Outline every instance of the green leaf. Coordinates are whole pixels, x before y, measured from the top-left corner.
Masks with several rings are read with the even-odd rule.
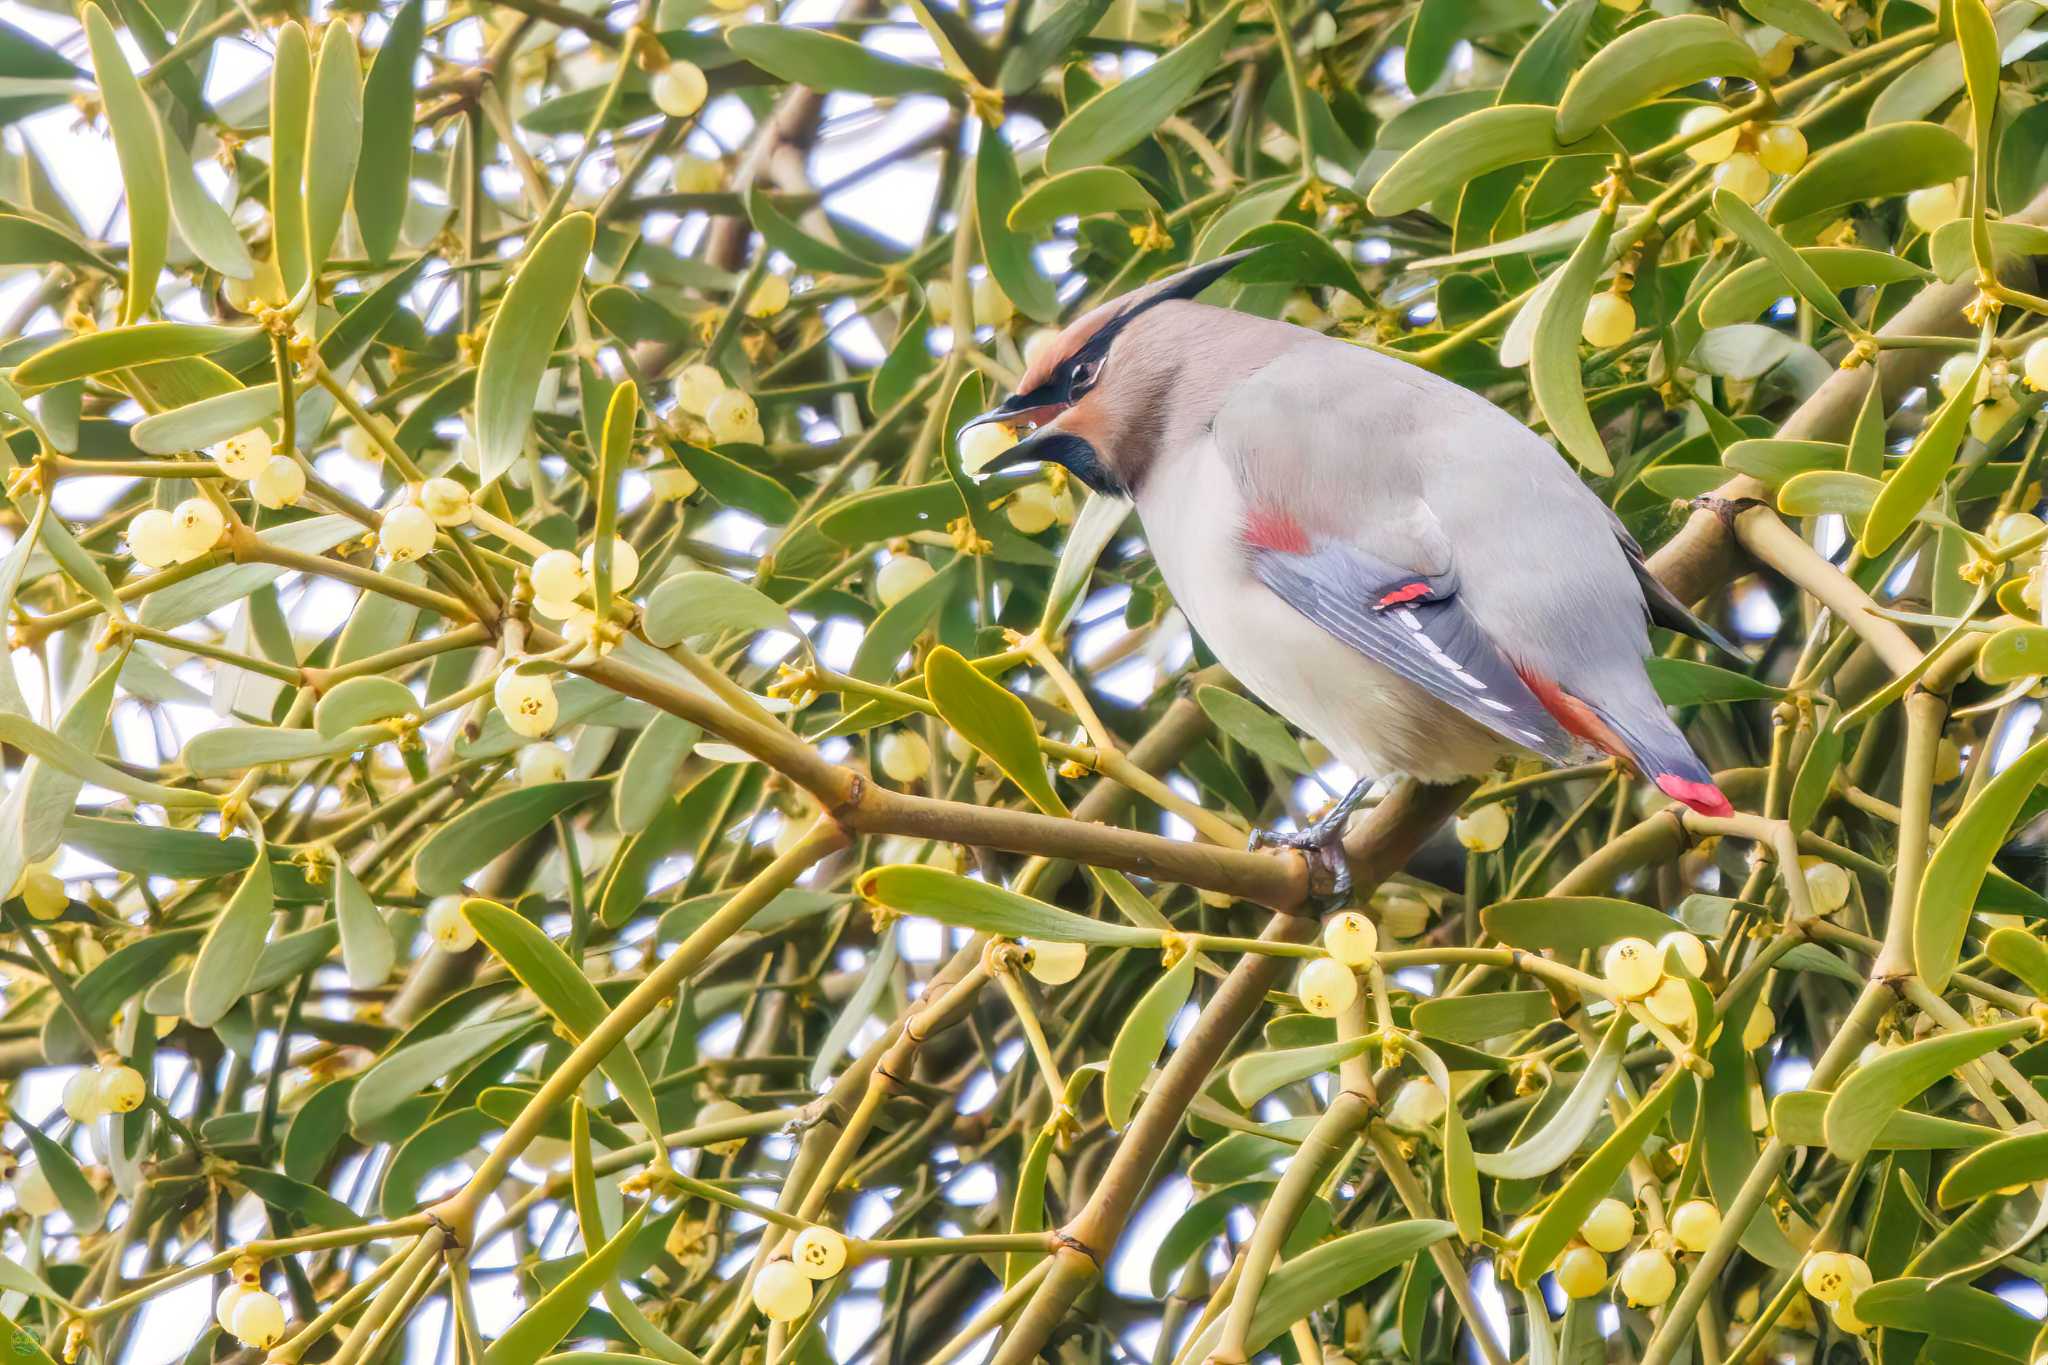
[[[1994,685],[2014,682],[2022,678],[2048,674],[2048,626],[2010,626],[1995,632],[1986,639],[1977,662],[1977,669],[1983,680]]]
[[[498,856],[538,831],[558,816],[608,791],[609,780],[585,780],[548,783],[499,793],[466,808],[430,833],[413,858],[414,879],[421,891],[430,896],[462,892],[466,879]]]
[[[51,855],[62,841],[65,822],[84,786],[84,777],[38,758],[30,758],[17,775],[8,805],[19,814],[12,831],[22,857],[30,863]],[[124,661],[117,655],[92,678],[59,718],[55,737],[89,754],[97,750],[108,723]],[[17,873],[5,877],[10,885]]]
[[[116,267],[99,256],[81,240],[47,223],[11,214],[0,214],[0,264],[11,266],[27,265],[46,266],[59,262],[106,274],[118,274]]]
[[[1818,153],[1783,185],[1772,202],[1767,218],[1773,223],[1792,223],[1837,210],[1843,205],[1892,196],[1955,179],[1970,172],[1971,156],[1967,143],[1945,128],[1931,123],[1892,123],[1864,130]]]
[[[362,76],[357,57],[355,35],[347,25],[326,25],[313,76],[310,120],[307,135],[305,200],[310,271],[316,273],[323,268],[344,218],[363,143],[364,110]]]
[[[1089,166],[1042,179],[1008,209],[1005,223],[1016,232],[1040,233],[1052,227],[1059,219],[1106,213],[1150,214],[1160,211],[1158,201],[1136,178],[1114,166]]]
[[[750,468],[728,455],[683,441],[664,440],[664,444],[680,465],[697,480],[711,497],[722,503],[751,513],[770,525],[785,525],[793,518],[797,510],[797,501],[783,485],[767,475]]]
[[[1411,211],[1455,193],[1472,180],[1506,167],[1553,158],[1568,153],[1557,131],[1557,111],[1546,104],[1502,104],[1476,109],[1438,128],[1407,149],[1372,187],[1367,202],[1372,213],[1385,218]],[[1572,151],[1618,148],[1611,137],[1602,137],[1586,148]]]
[[[1418,1002],[1410,1015],[1413,1028],[1426,1036],[1446,1042],[1472,1044],[1525,1031],[1555,1019],[1557,1010],[1552,996],[1545,990],[1515,991],[1511,990],[1434,998]]]
[[[1726,468],[1749,475],[1773,490],[1799,474],[1819,470],[1840,470],[1847,457],[1847,446],[1836,442],[1766,438],[1745,438],[1732,443],[1723,450],[1722,461]]]
[[[1770,258],[1749,261],[1719,280],[1700,301],[1699,318],[1702,327],[1709,329],[1750,322],[1793,290],[1791,284]],[[1832,293],[1872,285],[1892,284],[1928,278],[1927,272],[1907,259],[1888,252],[1845,246],[1796,247],[1796,254]]]
[[[1196,956],[1189,952],[1156,979],[1125,1018],[1112,1044],[1104,1086],[1105,1113],[1112,1128],[1120,1130],[1128,1125],[1140,1091],[1164,1045],[1172,1023],[1187,1002],[1193,986]]]
[[[1738,672],[1696,661],[1652,656],[1645,660],[1645,670],[1660,699],[1672,706],[1726,703],[1757,700],[1774,700],[1784,695],[1783,690]]]
[[[1569,82],[1556,113],[1557,136],[1566,143],[1578,141],[1627,112],[1681,87],[1721,77],[1761,78],[1757,56],[1722,19],[1701,14],[1686,14],[1657,19],[1630,29],[1601,47]]]
[[[2048,999],[2048,946],[2026,930],[2003,926],[1994,931],[1985,940],[1985,953],[1995,965],[2018,978],[2037,999]]]
[[[1968,423],[1982,366],[1981,362],[1949,398],[1945,399],[1923,428],[1903,463],[1883,482],[1857,540],[1866,559],[1881,553],[1892,545],[1941,488],[1954,462]]]
[[[588,213],[569,213],[529,248],[493,317],[478,367],[476,396],[478,471],[480,485],[493,483],[523,453],[541,383],[551,361],[554,346],[581,283],[594,239],[595,222]]]
[[[663,711],[637,736],[622,763],[613,791],[614,821],[623,833],[634,834],[649,827],[661,807],[676,793],[678,771],[703,733],[696,724]]]
[[[732,50],[748,61],[778,77],[823,92],[843,92],[889,97],[917,94],[958,95],[960,86],[942,70],[901,61],[834,34],[785,24],[743,24],[728,31],[726,39]]]
[[[1828,1149],[1842,1160],[1855,1161],[1871,1151],[1888,1119],[1924,1090],[1986,1053],[2029,1034],[2036,1028],[2032,1020],[2021,1020],[1937,1035],[1889,1051],[1853,1070],[1829,1099],[1824,1116],[1824,1133]]]
[[[87,1232],[97,1227],[102,1219],[99,1198],[76,1160],[66,1148],[23,1117],[17,1116],[16,1122],[28,1139],[37,1163],[66,1215],[80,1232]]]
[[[137,449],[147,454],[166,455],[199,450],[246,430],[273,422],[279,414],[279,391],[274,383],[248,388],[240,388],[136,421],[129,434]]]
[[[1549,1269],[1593,1208],[1612,1188],[1658,1127],[1682,1084],[1690,1084],[1685,1071],[1674,1066],[1600,1147],[1577,1168],[1542,1212],[1522,1243],[1517,1259],[1515,1277],[1517,1285],[1530,1288]]]
[[[1248,1053],[1232,1064],[1227,1074],[1230,1093],[1241,1107],[1249,1110],[1268,1095],[1283,1087],[1335,1069],[1343,1062],[1363,1055],[1375,1046],[1375,1040],[1368,1035],[1356,1038],[1298,1048]]]
[[[1979,1147],[1962,1158],[1945,1173],[1937,1190],[1940,1206],[1950,1208],[1993,1194],[2010,1191],[2037,1181],[2048,1180],[2048,1133],[2036,1132],[2002,1138]]]
[[[91,1023],[103,1034],[120,1008],[168,971],[172,963],[198,943],[203,935],[198,929],[160,930],[121,947],[73,983],[74,994]],[[57,1009],[44,1020],[41,1042],[44,1058],[50,1065],[85,1064],[94,1060],[93,1047],[67,1009]]]
[[[171,322],[144,323],[75,335],[37,352],[13,371],[13,382],[25,389],[41,388],[146,363],[211,354],[262,335],[260,329]]]
[[[364,675],[338,683],[319,699],[314,708],[314,728],[329,740],[357,727],[420,713],[420,703],[410,689],[390,678],[378,675]]]
[[[351,1207],[316,1186],[259,1166],[232,1163],[224,1175],[232,1183],[241,1185],[268,1205],[323,1228],[350,1228],[363,1226],[363,1220]]]
[[[82,15],[92,62],[115,145],[129,223],[128,274],[120,316],[123,323],[133,324],[149,313],[168,253],[170,207],[163,152],[153,109],[121,49],[113,27],[96,3],[83,6]],[[25,385],[60,381],[24,379],[18,369],[15,382]]]
[[[1548,951],[1564,957],[1601,949],[1622,937],[1638,937],[1653,941],[1683,926],[1675,919],[1661,911],[1632,902],[1602,897],[1573,897],[1544,897],[1498,902],[1481,910],[1481,922],[1487,934],[1506,944],[1529,951]]]
[[[424,33],[424,0],[408,0],[393,17],[372,63],[363,88],[362,155],[356,166],[353,193],[354,214],[368,257],[376,263],[388,260],[398,244],[411,191],[414,75]]]
[[[1255,754],[1290,772],[1307,774],[1313,771],[1313,766],[1285,724],[1256,703],[1220,687],[1205,685],[1196,689],[1195,699],[1218,729]]]
[[[1953,282],[1975,274],[1975,259],[1971,241],[1972,221],[1964,217],[1941,225],[1930,235],[1928,248],[1930,262],[1938,279]],[[2018,222],[1994,221],[1986,224],[1991,253],[1995,262],[2004,263],[2048,254],[2048,227]]]
[[[1858,473],[1827,471],[1814,471],[1793,476],[1778,490],[1777,507],[1788,516],[1805,517],[1833,514],[1848,517],[1854,526],[1868,516],[1883,488],[1878,479]]]
[[[1977,1347],[2012,1360],[2028,1361],[2039,1324],[1993,1293],[1957,1282],[1904,1277],[1874,1285],[1855,1297],[1855,1314],[1874,1325],[1932,1335],[1953,1347]]]
[[[145,111],[159,140],[170,214],[179,234],[201,262],[225,276],[247,280],[255,275],[256,265],[229,215],[200,182],[187,149],[174,141],[172,133],[145,102]]]
[[[1425,1044],[1413,1040],[1409,1045],[1411,1054],[1446,1099],[1439,1138],[1442,1161],[1443,1196],[1461,1240],[1469,1244],[1479,1243],[1484,1225],[1476,1162],[1451,1075],[1443,1060]]]
[[[1260,247],[1259,252],[1230,271],[1231,281],[1242,284],[1282,284],[1296,286],[1325,286],[1341,290],[1363,301],[1370,301],[1369,293],[1349,260],[1322,234],[1303,224],[1281,221],[1254,226],[1231,241],[1226,249],[1231,252]]]
[[[640,408],[638,387],[631,380],[613,387],[604,409],[599,442],[599,464],[590,573],[594,603],[609,604],[615,595],[613,568],[621,483],[633,452]]]
[[[904,913],[920,915],[957,927],[1006,937],[1133,947],[1158,947],[1164,941],[1161,931],[1084,917],[994,885],[923,865],[899,864],[870,869],[857,880],[862,897]]]
[[[1749,204],[1729,190],[1720,189],[1713,196],[1714,215],[1745,245],[1771,264],[1775,271],[1819,314],[1848,332],[1859,330],[1829,284]]]
[[[1234,0],[1164,56],[1137,75],[1101,90],[1056,125],[1044,151],[1047,174],[1057,174],[1114,159],[1149,137],[1164,119],[1175,114],[1210,76],[1234,36],[1239,6]]]
[[[748,632],[774,630],[802,637],[802,631],[782,605],[746,582],[712,571],[688,571],[665,578],[649,596],[643,629],[649,641],[664,648],[697,637],[733,630]]]
[[[978,671],[954,650],[940,645],[927,657],[925,671],[927,693],[942,719],[987,757],[1045,813],[1064,816],[1067,811],[1046,774],[1030,712],[1021,699]]]
[[[343,858],[335,859],[329,871],[334,883],[334,913],[344,965],[353,988],[366,991],[382,985],[389,979],[396,963],[397,947],[393,933],[369,895]]]
[[[749,188],[745,203],[747,215],[768,244],[788,257],[800,269],[815,273],[850,275],[859,278],[876,278],[881,272],[878,266],[808,232],[796,222],[780,212],[758,184]]]
[[[1473,1159],[1479,1172],[1500,1180],[1524,1180],[1542,1178],[1566,1163],[1580,1148],[1606,1112],[1606,1100],[1620,1071],[1632,1018],[1625,1012],[1617,1012],[1601,1043],[1562,1103],[1534,1133],[1497,1154],[1477,1153]]]
[[[1978,790],[1947,829],[1927,863],[1914,922],[1914,964],[1921,977],[1933,991],[1943,991],[1953,973],[1979,893],[1994,855],[2007,839],[2009,831],[2048,770],[2048,739],[2035,743]]]
[[[487,900],[471,899],[464,901],[461,912],[480,937],[542,1005],[580,1044],[603,1024],[610,1011],[577,963],[536,925],[510,909]],[[611,1080],[637,1120],[652,1134],[663,1131],[648,1078],[630,1046],[615,1046],[600,1059],[599,1066]]]
[[[135,778],[18,715],[0,712],[0,744],[10,745],[86,781],[142,801],[174,809],[214,809],[218,799],[209,793],[164,786]]]
[[[270,86],[270,128],[272,148],[269,184],[274,255],[287,297],[296,297],[311,276],[310,223],[305,195],[307,142],[312,115],[314,72],[312,55],[305,29],[297,21],[288,21],[277,30]]]
[[[1285,1261],[1266,1281],[1244,1346],[1254,1354],[1320,1307],[1342,1298],[1412,1259],[1455,1232],[1452,1224],[1439,1220],[1415,1220],[1382,1224],[1327,1241]],[[1214,1349],[1225,1325],[1220,1314],[1186,1350],[1188,1360],[1204,1360]]]
[[[1738,0],[1742,8],[1761,23],[1780,29],[1786,33],[1844,55],[1852,52],[1852,40],[1839,21],[1815,0]]]
[[[612,1278],[615,1268],[638,1232],[649,1208],[642,1204],[609,1240],[590,1254],[491,1343],[482,1357],[482,1365],[534,1365],[566,1336],[584,1314],[591,1298]]]
[[[1021,183],[1013,151],[997,129],[983,128],[974,164],[974,208],[983,257],[995,282],[1018,309],[1037,322],[1050,323],[1057,320],[1062,309],[1053,284],[1037,266],[1028,232],[1033,230],[1014,221],[1026,201],[1021,196]],[[1096,168],[1115,177],[1123,174],[1108,168]]]
[[[369,1131],[428,1086],[509,1042],[518,1035],[540,1028],[542,1022],[532,1011],[522,1012],[460,1026],[413,1041],[402,1042],[357,1077],[347,1103],[350,1126],[357,1132]]]
[[[271,865],[267,855],[253,859],[237,888],[208,930],[186,984],[183,1015],[198,1029],[212,1028],[249,990],[275,910]]]
[[[1605,257],[1614,222],[1613,214],[1602,213],[1566,262],[1548,282],[1548,293],[1528,306],[1537,307],[1529,357],[1530,387],[1546,423],[1564,451],[1589,472],[1604,477],[1614,472],[1603,442],[1585,401],[1579,347],[1585,312]]]
[[[484,1139],[504,1126],[499,1120],[475,1106],[441,1114],[397,1142],[382,1177],[379,1198],[380,1210],[386,1218],[400,1218],[419,1205],[421,1188],[429,1178],[472,1153]]]
[[[394,738],[392,730],[380,724],[359,727],[328,736],[317,730],[248,725],[229,725],[199,732],[187,743],[180,757],[187,770],[195,776],[225,776],[268,765],[280,765],[354,752]]]

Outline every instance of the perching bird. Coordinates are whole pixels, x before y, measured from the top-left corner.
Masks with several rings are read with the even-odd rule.
[[[1481,773],[1524,749],[1559,765],[1596,752],[1625,758],[1669,797],[1707,815],[1729,815],[1731,807],[1654,692],[1645,670],[1649,621],[1731,647],[1651,576],[1631,535],[1549,444],[1497,407],[1453,383],[1391,357],[1289,324],[1193,301],[1251,253],[1220,257],[1101,305],[1071,323],[1024,376],[1017,393],[980,418],[1033,429],[988,467],[1056,462],[1092,489],[1133,498],[1163,580],[1203,641],[1246,688],[1361,774],[1443,783]],[[1326,848],[1365,791],[1363,782],[1332,815],[1288,844]]]

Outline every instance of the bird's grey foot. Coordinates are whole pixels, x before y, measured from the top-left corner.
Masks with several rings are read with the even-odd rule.
[[[1342,838],[1351,816],[1363,802],[1372,785],[1371,779],[1359,782],[1325,815],[1302,831],[1253,830],[1247,847],[1254,851],[1263,847],[1288,847],[1304,852],[1313,866],[1318,864],[1330,874],[1333,898],[1340,902],[1348,899],[1352,886],[1350,870],[1342,848]]]

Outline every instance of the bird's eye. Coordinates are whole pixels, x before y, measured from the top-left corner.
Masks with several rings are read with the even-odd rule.
[[[1100,366],[1098,361],[1089,360],[1076,363],[1070,372],[1068,387],[1069,402],[1077,401],[1093,388],[1097,379]]]

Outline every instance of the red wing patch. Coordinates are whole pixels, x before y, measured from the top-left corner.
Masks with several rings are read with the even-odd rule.
[[[1306,530],[1289,514],[1275,507],[1254,507],[1247,515],[1242,534],[1246,543],[1252,547],[1290,554],[1306,554],[1311,546]]]
[[[1629,751],[1619,735],[1589,706],[1541,674],[1517,669],[1526,684],[1566,731],[1608,754],[1620,757],[1630,757]]]
[[[1418,580],[1398,587],[1381,596],[1375,605],[1379,609],[1384,609],[1420,598],[1428,596],[1433,589],[1427,582]]]

